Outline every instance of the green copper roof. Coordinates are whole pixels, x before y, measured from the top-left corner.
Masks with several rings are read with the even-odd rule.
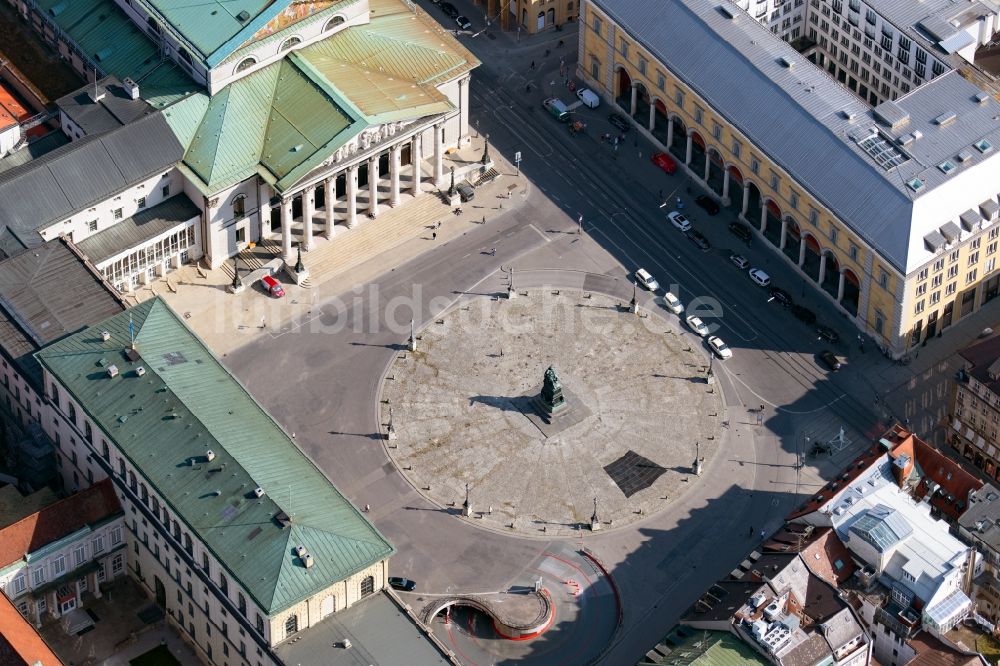
[[[90,59],[107,74],[112,74],[120,80],[127,78],[140,82],[141,97],[156,108],[162,108],[199,89],[192,79],[170,60],[162,62],[156,44],[111,0],[37,0],[36,5],[70,37]]]
[[[263,610],[272,615],[393,554],[393,547],[302,453],[275,422],[161,299],[155,298],[38,351],[36,358],[71,394],[165,500]],[[138,359],[133,363],[127,359],[130,316],[133,322]],[[305,569],[294,553],[301,544],[313,555],[314,566]],[[116,365],[119,376],[108,377],[108,366]],[[252,491],[259,486],[267,493],[258,500]],[[111,333],[111,341],[102,342],[100,331]],[[278,517],[284,514],[292,519],[283,525]],[[215,452],[214,461],[207,461],[208,450]],[[141,377],[136,372],[141,365],[146,371]]]
[[[164,17],[166,27],[196,51],[192,55],[205,60],[233,37],[248,32],[252,35],[258,25],[262,25],[292,4],[291,0],[208,0],[193,3],[188,0],[140,0],[141,4],[150,7],[152,15]]]
[[[181,142],[188,147],[184,159],[185,167],[202,181],[202,189],[209,194],[259,173],[272,183],[282,180],[294,171],[308,172],[366,126],[347,101],[337,97],[333,90],[293,54],[276,63],[237,80],[212,97],[197,95],[165,111],[165,118]]]

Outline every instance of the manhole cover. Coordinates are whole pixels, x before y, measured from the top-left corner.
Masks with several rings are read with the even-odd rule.
[[[603,468],[621,490],[626,497],[630,497],[636,493],[649,487],[667,470],[633,451],[629,450],[625,455]]]

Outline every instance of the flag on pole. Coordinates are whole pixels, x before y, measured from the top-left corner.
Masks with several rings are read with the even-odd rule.
[[[130,313],[129,323],[130,343],[134,343],[135,332],[133,320]]]

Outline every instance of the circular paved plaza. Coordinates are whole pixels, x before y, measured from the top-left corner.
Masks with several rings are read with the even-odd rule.
[[[627,304],[599,294],[535,289],[512,300],[481,297],[452,310],[420,332],[417,351],[398,354],[384,381],[380,420],[387,425],[390,405],[395,438],[386,442],[391,459],[419,492],[446,511],[460,515],[468,483],[472,523],[539,536],[567,535],[589,528],[596,498],[601,529],[620,527],[666,507],[692,482],[697,443],[706,466],[717,451],[724,408],[719,388],[705,383],[708,354],[701,340],[680,332],[677,318],[638,317],[627,310]],[[566,398],[566,407],[548,418],[538,401],[546,368],[555,368]]]

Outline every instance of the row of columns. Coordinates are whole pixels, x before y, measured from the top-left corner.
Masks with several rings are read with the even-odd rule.
[[[301,194],[303,240],[301,246],[305,252],[313,248],[313,219],[316,213],[315,198],[315,183],[300,191],[287,194],[280,201],[281,249],[283,258],[288,261],[292,256],[292,245],[293,199]],[[353,164],[344,169],[347,205],[346,224],[348,228],[357,227],[358,164]],[[401,150],[399,142],[389,147],[390,207],[399,205],[401,198],[400,188]],[[322,181],[325,206],[325,238],[331,239],[335,223],[336,178],[338,174],[331,174]],[[379,184],[379,154],[368,157],[368,217],[375,218],[379,212],[378,185]],[[421,193],[421,166],[422,139],[419,133],[411,138],[411,159],[412,177],[410,191],[414,198]],[[440,188],[443,182],[443,149],[441,141],[442,124],[435,124],[432,130],[434,134],[433,169],[433,183]],[[259,192],[261,224],[269,223],[271,215],[269,188],[262,184]]]

